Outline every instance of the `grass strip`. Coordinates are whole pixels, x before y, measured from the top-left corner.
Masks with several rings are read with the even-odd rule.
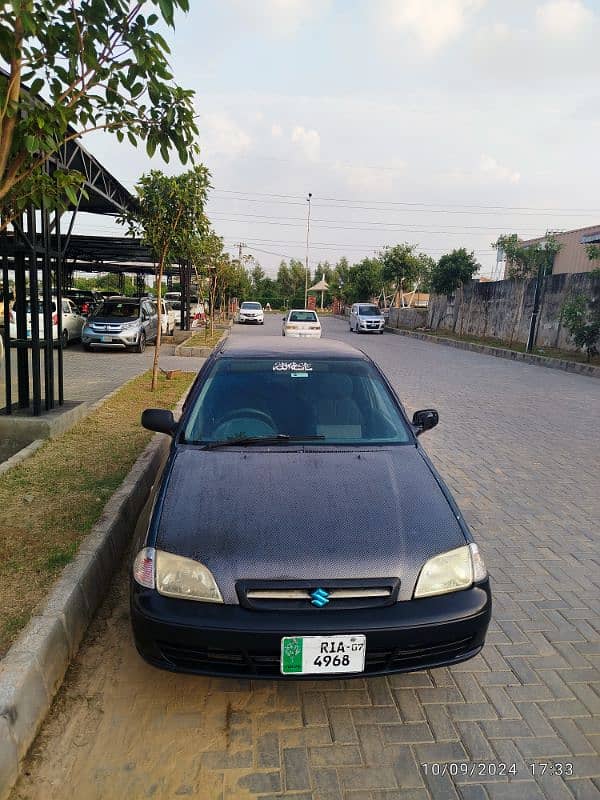
[[[161,375],[156,392],[150,392],[150,372],[129,381],[97,409],[65,433],[47,442],[27,460],[0,476],[0,656],[4,654],[66,564],[73,560],[81,542],[99,518],[107,501],[122,482],[153,435],[139,425],[141,412],[148,407],[174,408],[195,377],[193,373],[176,373],[169,381]]]
[[[185,347],[215,347],[224,335],[224,330],[217,329],[212,334],[203,332],[199,332],[194,334],[181,345]]]
[[[514,341],[510,346],[506,341],[491,337],[481,337],[465,334],[461,335],[451,331],[422,329],[415,329],[399,326],[403,330],[407,330],[432,336],[494,347],[524,353],[527,345]],[[580,351],[574,351],[548,347],[534,347],[531,354],[578,363],[588,363],[595,366],[600,366],[600,356],[592,357],[589,362],[586,355]]]

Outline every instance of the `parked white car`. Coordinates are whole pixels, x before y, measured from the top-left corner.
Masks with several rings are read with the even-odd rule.
[[[171,302],[161,297],[161,333],[164,335],[172,335],[175,329],[176,323],[176,312]]]
[[[321,338],[321,325],[316,312],[309,309],[291,309],[283,319],[282,332],[282,336],[286,336],[304,338]]]
[[[376,305],[372,303],[354,303],[351,308],[349,323],[350,332],[362,333],[373,332],[383,334],[385,325],[385,318],[380,308]]]
[[[235,322],[242,324],[251,323],[264,324],[264,313],[261,303],[254,301],[243,301],[235,317]]]
[[[65,347],[72,341],[81,339],[81,333],[86,320],[80,313],[76,305],[70,299],[62,298],[62,329],[61,336]],[[52,322],[53,340],[59,340],[57,304],[56,298],[52,297]],[[14,303],[10,313],[10,339],[17,339],[17,318]],[[43,338],[44,330],[42,299],[38,299],[38,314],[40,338]],[[27,322],[26,333],[27,339],[31,339],[31,311],[29,301],[27,307]]]

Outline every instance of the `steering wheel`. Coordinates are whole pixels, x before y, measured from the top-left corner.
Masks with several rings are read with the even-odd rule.
[[[223,438],[229,435],[235,435],[237,431],[231,430],[231,425],[227,431],[228,423],[238,421],[253,420],[258,426],[253,430],[243,432],[250,436],[256,436],[273,435],[277,433],[277,427],[273,419],[268,413],[252,408],[239,408],[226,413],[224,417],[220,419],[218,424],[212,434],[217,438]],[[225,428],[224,432],[220,431]]]

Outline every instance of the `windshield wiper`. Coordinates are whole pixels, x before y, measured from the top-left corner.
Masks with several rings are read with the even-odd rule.
[[[201,449],[207,450],[214,449],[221,447],[239,445],[243,446],[257,444],[286,444],[290,442],[297,442],[321,440],[325,439],[325,435],[308,435],[302,436],[283,434],[250,437],[246,436],[241,436],[207,443]]]

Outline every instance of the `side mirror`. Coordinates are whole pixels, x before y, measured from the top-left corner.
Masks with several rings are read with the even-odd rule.
[[[177,424],[175,421],[172,411],[163,409],[150,408],[143,411],[141,419],[141,423],[144,428],[152,431],[164,433],[168,435],[173,436],[175,432]]]
[[[423,409],[415,412],[413,416],[412,422],[416,429],[416,435],[418,436],[422,433],[435,427],[439,421],[439,416],[437,411],[433,409]]]

